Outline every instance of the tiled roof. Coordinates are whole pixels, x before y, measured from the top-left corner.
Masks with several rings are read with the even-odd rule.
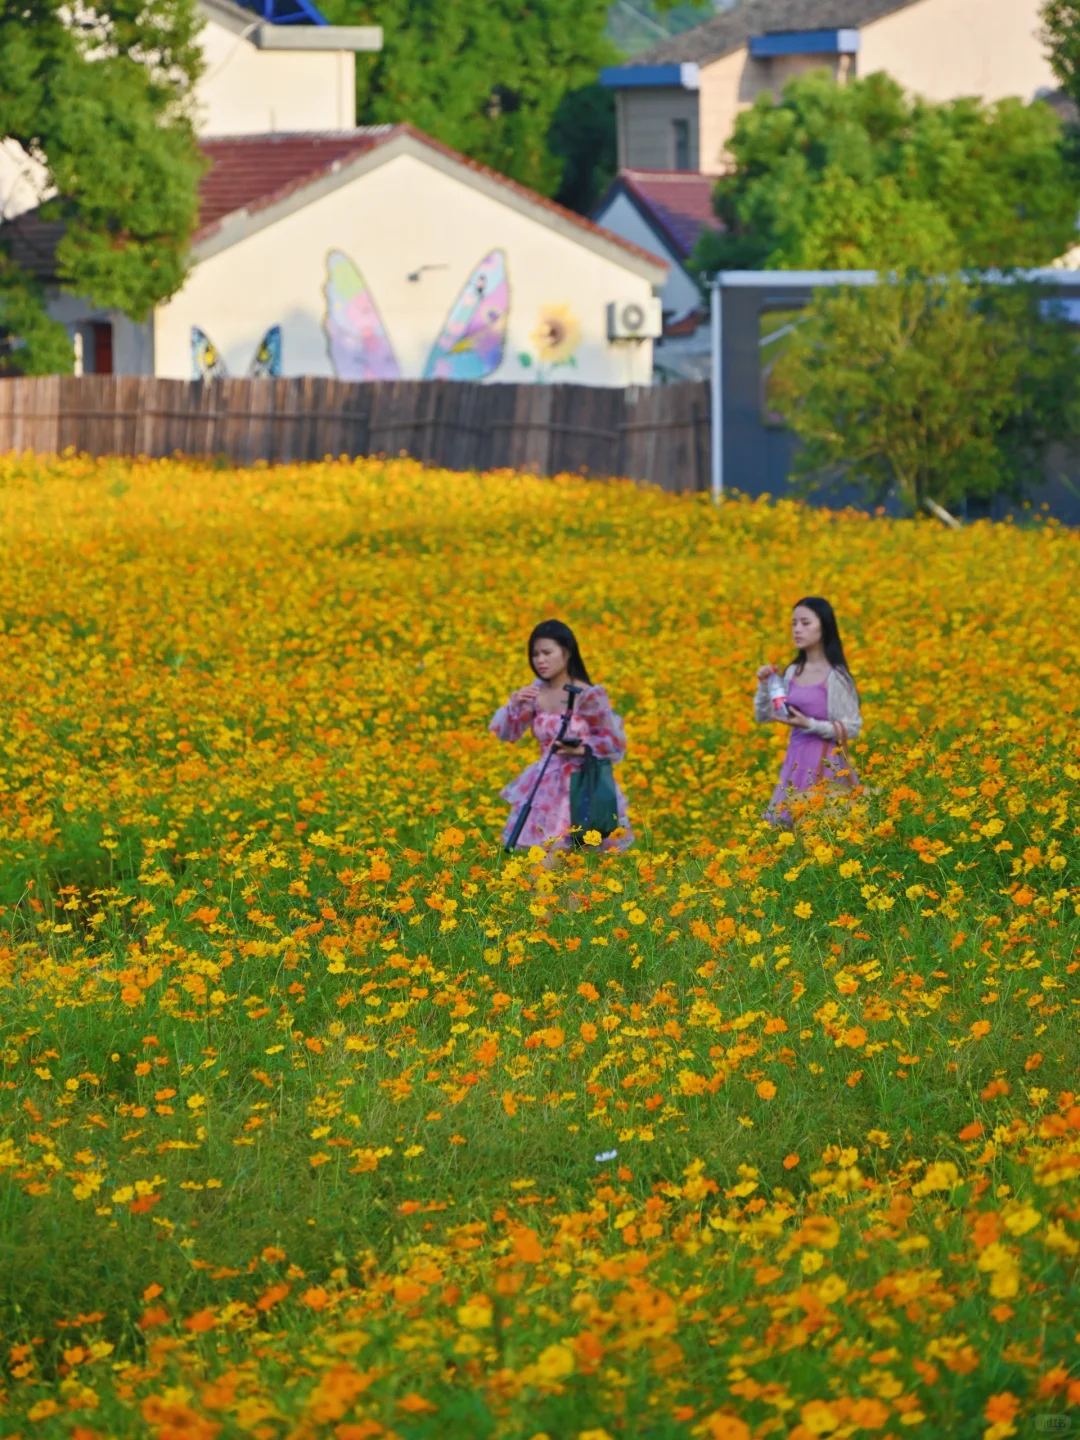
[[[742,0],[735,7],[691,29],[660,43],[634,57],[634,65],[687,62],[707,63],[746,46],[753,35],[770,33],[840,28],[856,29],[912,4],[917,0]]]
[[[43,220],[37,208],[24,212],[0,226],[0,237],[12,261],[38,280],[49,281],[56,275],[56,248],[65,231],[63,221]]]
[[[691,172],[681,172],[622,169],[617,180],[646,212],[677,254],[686,259],[692,254],[702,229],[708,227],[718,228],[720,223],[712,208],[712,196],[717,177]]]
[[[656,265],[667,264],[660,258],[502,174],[462,154],[404,123],[340,132],[249,135],[202,140],[202,147],[212,164],[202,183],[199,227],[194,238],[198,242],[215,231],[227,215],[243,209],[250,214],[274,204],[332,172],[342,164],[404,135],[468,170],[491,181],[575,227]]]
[[[339,167],[343,162],[372,150],[394,127],[380,126],[345,132],[260,134],[202,139],[200,147],[211,164],[200,184],[200,207],[196,242],[213,232],[225,217],[243,209],[251,213],[279,200]]]

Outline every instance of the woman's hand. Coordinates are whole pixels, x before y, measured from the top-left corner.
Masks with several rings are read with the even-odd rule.
[[[517,702],[524,704],[529,703],[535,710],[536,698],[536,693],[533,685],[528,685],[513,692],[510,698],[511,703]]]
[[[814,722],[800,710],[789,703],[787,707],[787,715],[778,717],[781,721],[795,728],[809,729]]]
[[[553,748],[554,753],[581,758],[584,754],[584,741],[580,739],[556,741]]]
[[[756,677],[759,682],[767,681],[770,675],[776,673],[776,667],[770,664],[764,664],[756,672]]]

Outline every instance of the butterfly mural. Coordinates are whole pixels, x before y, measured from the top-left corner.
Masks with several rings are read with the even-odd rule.
[[[470,275],[433,344],[422,373],[424,379],[482,380],[495,371],[503,359],[509,310],[509,288],[504,251],[495,249],[483,258]],[[326,288],[327,311],[325,327],[333,368],[339,378],[350,380],[400,379],[400,365],[368,286],[356,265],[339,250],[328,255]]]
[[[224,360],[207,334],[197,326],[193,326],[191,333],[192,360],[194,379],[203,380],[226,378],[228,373]],[[282,355],[282,341],[280,325],[273,325],[263,336],[248,370],[248,377],[255,378],[277,376],[281,375]]]

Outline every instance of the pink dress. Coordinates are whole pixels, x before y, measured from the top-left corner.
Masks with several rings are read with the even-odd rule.
[[[791,824],[791,815],[786,802],[791,791],[805,791],[848,768],[833,739],[824,739],[804,729],[794,728],[791,734],[779,781],[765,816],[774,823],[785,825]],[[787,698],[789,703],[811,719],[828,720],[827,682],[805,686],[792,679],[788,686]],[[848,783],[856,783],[858,778],[851,774]]]
[[[536,697],[542,683],[538,679],[519,697],[513,697],[497,711],[488,728],[501,739],[514,742],[530,731],[540,743],[541,755],[500,793],[512,808],[502,835],[504,843],[508,840],[522,805],[527,801],[562,722],[562,714],[548,714],[536,708]],[[520,849],[540,844],[564,849],[571,848],[570,777],[583,764],[580,758],[555,753],[551,759],[518,843]],[[589,686],[578,696],[566,739],[582,739],[598,758],[622,761],[627,747],[622,720],[612,709],[604,686]],[[604,839],[601,849],[626,849],[634,840],[628,821],[625,795],[618,788],[618,814],[623,836]]]

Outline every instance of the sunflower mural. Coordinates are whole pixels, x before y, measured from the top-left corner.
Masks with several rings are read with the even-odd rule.
[[[563,303],[547,303],[540,306],[535,327],[529,334],[535,350],[535,356],[527,351],[519,352],[518,360],[524,368],[536,367],[536,377],[539,382],[547,379],[549,370],[562,366],[576,368],[576,351],[581,339],[581,323],[570,304]]]

